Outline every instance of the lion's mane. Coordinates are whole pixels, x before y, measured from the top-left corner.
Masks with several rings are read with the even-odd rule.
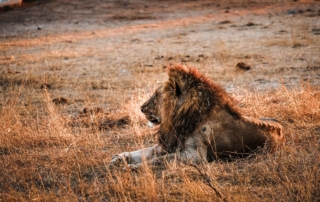
[[[162,148],[170,153],[174,152],[178,149],[183,149],[185,141],[199,125],[208,119],[215,109],[221,109],[225,110],[236,119],[241,119],[241,113],[234,103],[233,99],[228,95],[224,89],[199,72],[194,68],[181,65],[168,66],[167,71],[169,77],[163,86],[162,105],[160,112],[162,122],[158,134],[158,141]]]

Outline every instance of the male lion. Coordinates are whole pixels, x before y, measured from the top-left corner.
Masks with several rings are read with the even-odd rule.
[[[242,115],[235,105],[232,98],[218,85],[213,82],[197,71],[196,69],[180,65],[174,65],[167,68],[169,79],[165,82],[163,86],[158,88],[150,99],[142,105],[141,110],[149,121],[154,124],[161,124],[157,133],[159,143],[151,147],[131,152],[125,152],[114,156],[110,164],[115,164],[125,161],[131,166],[139,166],[145,160],[152,164],[162,163],[166,161],[171,161],[175,160],[191,163],[198,163],[210,161],[214,159],[247,154],[259,148],[264,147],[270,152],[274,152],[277,148],[285,143],[285,138],[283,132],[283,128],[279,122],[271,118],[260,119],[250,118]]]

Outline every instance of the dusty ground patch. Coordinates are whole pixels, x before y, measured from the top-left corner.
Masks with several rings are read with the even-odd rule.
[[[134,173],[123,171],[111,174],[104,165],[116,153],[152,145],[154,141],[153,131],[147,127],[139,108],[161,81],[167,79],[163,70],[168,64],[181,63],[194,66],[221,85],[237,99],[247,115],[258,117],[274,117],[281,121],[286,128],[288,144],[284,150],[274,155],[259,155],[255,158],[229,162],[215,162],[199,168],[211,179],[211,186],[215,187],[226,200],[236,201],[267,200],[285,200],[318,201],[320,191],[319,171],[320,113],[320,93],[319,89],[320,73],[320,6],[318,1],[303,2],[293,1],[204,1],[57,1],[33,1],[25,3],[22,7],[0,12],[0,161],[0,200],[104,200],[108,201],[175,200],[205,201],[220,200],[204,177],[197,169],[183,165],[174,165],[165,170],[151,170],[147,168],[142,172]],[[241,62],[251,66],[248,71],[237,69],[236,65]],[[65,98],[64,102],[51,102],[57,98]]]

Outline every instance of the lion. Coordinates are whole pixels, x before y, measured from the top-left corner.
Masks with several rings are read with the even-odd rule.
[[[228,158],[236,156],[245,156],[262,148],[271,153],[275,152],[278,148],[283,146],[286,141],[283,131],[283,127],[277,120],[270,118],[266,118],[258,119],[244,116],[237,107],[233,99],[222,87],[210,80],[194,68],[181,65],[174,65],[167,68],[168,79],[161,87],[157,88],[153,96],[142,105],[141,110],[145,115],[150,124],[148,125],[160,125],[156,134],[158,144],[151,147],[131,152],[125,152],[114,156],[111,161],[112,165],[124,162],[133,167],[140,166],[145,162],[155,165],[176,160],[186,163],[198,164],[208,162],[221,158]]]

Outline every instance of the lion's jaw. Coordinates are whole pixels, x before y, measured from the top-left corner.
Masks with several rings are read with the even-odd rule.
[[[152,123],[154,122],[148,121],[148,125],[147,123],[148,127],[150,127],[151,128],[156,126],[157,124]]]
[[[149,115],[145,115],[148,121],[148,125],[149,127],[153,127],[157,125],[161,124],[161,119],[160,117],[153,114]]]

